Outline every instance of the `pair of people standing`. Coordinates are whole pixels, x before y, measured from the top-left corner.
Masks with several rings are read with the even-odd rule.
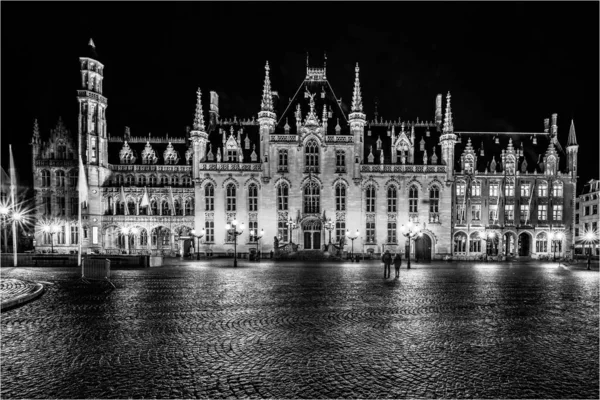
[[[393,261],[395,268],[395,278],[399,278],[400,269],[402,262],[400,253],[396,253],[395,257],[392,258],[392,256],[389,252],[389,250],[386,250],[382,257],[382,261],[384,264],[384,278],[390,278],[391,265]]]

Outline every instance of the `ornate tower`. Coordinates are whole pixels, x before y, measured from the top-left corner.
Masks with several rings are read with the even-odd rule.
[[[193,179],[199,178],[198,173],[199,173],[198,166],[199,162],[204,161],[206,154],[206,148],[208,139],[208,135],[206,132],[201,100],[201,91],[198,87],[197,94],[197,100],[193,125],[193,128],[190,133],[190,139],[192,142],[194,150],[193,167]]]
[[[88,182],[88,207],[83,210],[85,221],[84,226],[89,227],[91,231],[87,239],[82,235],[84,245],[89,245],[93,248],[100,248],[101,244],[99,237],[103,212],[102,207],[102,201],[100,188],[109,177],[110,171],[108,167],[108,148],[106,118],[107,99],[103,95],[103,81],[104,65],[98,61],[98,57],[93,40],[91,38],[88,44],[88,55],[80,58],[80,66],[81,82],[80,89],[76,92],[79,105],[78,130],[78,149],[86,169],[86,175]]]
[[[567,165],[568,171],[571,175],[572,178],[576,180],[577,176],[577,169],[578,145],[576,139],[574,124],[573,120],[572,120],[570,128],[568,140],[567,145]]]
[[[258,114],[259,129],[260,135],[260,152],[263,165],[263,177],[270,178],[270,145],[270,134],[274,132],[276,121],[276,115],[273,108],[273,100],[269,74],[269,65],[267,60],[265,67],[265,77],[263,89],[263,94],[261,104],[261,110]]]
[[[447,97],[446,111],[442,134],[440,137],[440,142],[442,149],[442,162],[447,166],[447,181],[453,181],[454,167],[454,149],[456,138],[453,127],[451,107],[451,96],[449,91]]]
[[[39,127],[37,119],[35,119],[34,122],[33,130],[32,141],[30,144],[32,145],[32,170],[35,174],[36,170],[35,167],[35,163],[38,158],[40,153],[41,143],[41,139],[39,131]]]
[[[363,107],[359,76],[359,66],[357,62],[355,69],[355,78],[352,102],[351,107],[351,112],[349,115],[349,121],[351,133],[354,138],[354,152],[355,164],[360,164],[364,160],[362,160],[364,152],[364,130],[366,122],[366,116],[363,112]],[[358,176],[354,176],[354,178],[358,178]]]

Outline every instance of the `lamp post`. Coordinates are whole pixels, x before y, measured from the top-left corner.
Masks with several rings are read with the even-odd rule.
[[[346,230],[346,235],[352,242],[351,253],[351,257],[352,261],[354,260],[353,247],[353,241],[358,238],[359,234],[359,230],[357,229],[354,236],[351,235],[349,230]]]
[[[324,225],[326,230],[330,231],[329,232],[329,245],[331,245],[331,233],[335,226],[331,218],[329,218]]]
[[[237,227],[237,220],[234,219],[231,223],[232,224],[227,223],[226,225],[226,229],[229,233],[234,235],[234,267],[237,267],[237,237],[243,233],[244,228],[244,224],[243,221],[240,225],[240,229],[238,232]]]
[[[556,261],[556,252],[557,244],[561,242],[563,237],[563,233],[559,231],[558,231],[551,233],[551,237],[553,249],[553,261]],[[560,262],[559,260],[559,264],[560,266]]]
[[[488,232],[484,232],[483,231],[482,236],[485,241],[485,251],[486,263],[488,260],[488,239],[489,239],[493,240],[495,236],[495,233],[492,231]]]
[[[289,243],[293,243],[292,236],[292,230],[296,229],[297,227],[296,223],[295,223],[291,217],[290,216],[287,222],[289,234],[288,241]]]
[[[417,225],[414,225],[411,221],[406,225],[402,225],[400,229],[401,234],[407,238],[408,242],[408,256],[407,269],[411,268],[410,264],[411,242],[412,239],[418,236],[422,236],[421,228]]]
[[[594,232],[590,231],[587,231],[584,236],[585,240],[588,244],[588,256],[590,260],[591,258],[591,245],[595,238],[595,236]],[[587,269],[587,270],[591,270],[591,265],[590,267],[591,262],[588,262]]]
[[[205,235],[205,230],[206,229],[202,228],[201,233],[197,235],[195,229],[192,229],[191,232],[192,236],[196,238],[197,239],[196,254],[196,259],[199,260],[199,242],[201,238]]]
[[[250,235],[254,237],[256,242],[256,261],[260,261],[260,259],[258,251],[259,240],[264,236],[264,230],[262,229],[261,228],[260,235],[258,235],[258,232],[253,230],[250,231]]]
[[[54,234],[58,232],[59,226],[54,223],[50,223],[52,224],[45,225],[43,226],[42,231],[51,235],[51,251],[52,255],[54,252],[53,245],[54,239],[53,241]]]

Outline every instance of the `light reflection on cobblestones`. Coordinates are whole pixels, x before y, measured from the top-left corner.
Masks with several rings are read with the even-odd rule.
[[[229,259],[208,264],[202,262],[176,267],[112,271],[117,290],[92,289],[76,281],[76,269],[2,268],[3,277],[50,281],[54,283],[40,299],[2,314],[1,398],[26,398],[229,397],[310,398],[345,397],[376,398],[402,397],[495,398],[598,398],[599,306],[598,273],[553,266],[496,264],[471,265],[434,264],[401,271],[401,281],[383,280],[380,264],[331,264],[313,265],[260,263],[231,268]]]

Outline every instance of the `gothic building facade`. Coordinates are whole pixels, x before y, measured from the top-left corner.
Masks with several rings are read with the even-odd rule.
[[[454,129],[449,92],[444,111],[441,93],[436,97],[433,121],[368,119],[363,109],[359,65],[355,69],[350,113],[346,113],[327,80],[327,67],[307,67],[304,79],[288,105],[277,104],[277,94],[271,87],[268,62],[265,67],[262,101],[257,116],[247,119],[225,118],[220,115],[218,93],[210,91],[207,114],[198,88],[193,126],[181,137],[134,136],[126,126],[122,136],[108,135],[106,117],[107,99],[103,95],[104,65],[100,62],[90,39],[89,55],[80,59],[81,84],[77,94],[79,113],[76,139],[72,138],[60,120],[47,142],[42,141],[36,122],[32,142],[38,219],[54,218],[60,226],[55,235],[38,230],[36,237],[37,250],[48,251],[52,246],[60,252],[76,251],[79,239],[88,252],[113,253],[186,254],[191,250],[205,254],[226,254],[234,252],[234,240],[238,252],[246,253],[257,247],[259,239],[263,253],[292,242],[299,251],[319,251],[330,241],[359,253],[407,252],[401,225],[418,226],[421,231],[410,251],[419,258],[468,257],[485,253],[528,256],[547,254],[554,245],[561,253],[569,250],[573,243],[572,225],[576,178],[577,148],[573,124],[569,135],[566,156],[561,158],[556,113],[543,133],[458,132]],[[81,153],[89,186],[89,203],[83,211],[83,233],[79,235],[76,222],[78,157]],[[237,237],[226,226],[234,221],[245,230]]]

